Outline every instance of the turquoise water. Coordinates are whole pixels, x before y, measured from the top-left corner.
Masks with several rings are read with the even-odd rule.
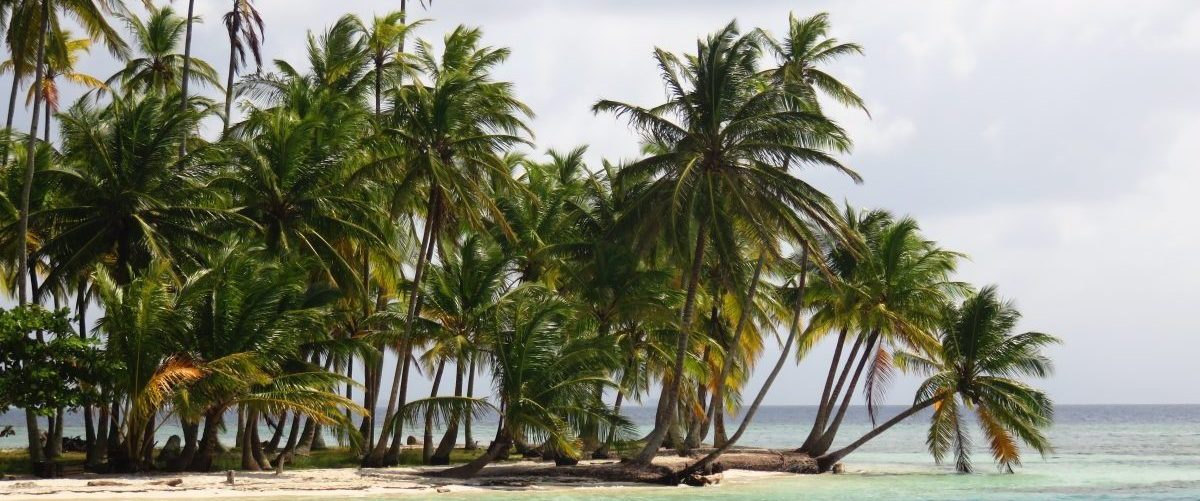
[[[847,475],[770,476],[742,482],[732,481],[710,488],[627,487],[601,490],[588,488],[521,492],[491,491],[486,499],[519,499],[527,501],[704,499],[773,500],[1013,500],[1200,500],[1200,406],[1060,406],[1050,436],[1057,450],[1044,459],[1035,454],[1025,458],[1024,465],[1011,475],[997,473],[981,440],[973,456],[979,474],[956,475],[950,466],[936,466],[924,449],[924,420],[918,416],[888,432],[846,459]],[[768,447],[794,447],[801,442],[814,409],[810,407],[768,407],[761,410],[752,429],[743,439],[743,444]],[[864,413],[855,408],[839,436],[848,442],[871,426]],[[651,409],[631,409],[634,422],[648,424]],[[450,494],[430,495],[430,499],[482,499],[477,495]],[[0,448],[21,446],[11,438],[0,441]],[[417,499],[421,497],[407,495],[373,499]],[[17,416],[0,416],[0,423],[11,423]],[[492,431],[481,427],[477,434],[484,438]],[[900,408],[887,408],[881,413],[886,417]],[[160,433],[160,442],[169,432],[166,426]]]

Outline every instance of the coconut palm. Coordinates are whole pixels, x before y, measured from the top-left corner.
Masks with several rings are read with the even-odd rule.
[[[221,88],[216,71],[207,62],[175,52],[185,34],[187,21],[179,17],[169,6],[159,7],[152,6],[145,20],[129,14],[122,14],[118,16],[127,26],[133,38],[138,56],[128,60],[123,68],[105,81],[108,86],[120,86],[124,92],[138,92],[177,93],[182,90],[183,66],[189,64],[188,78],[190,82],[211,85],[215,88]]]
[[[841,42],[828,36],[830,25],[828,13],[819,13],[811,17],[799,19],[789,13],[788,31],[783,40],[777,40],[764,32],[767,47],[774,53],[779,62],[778,66],[767,71],[773,82],[798,99],[798,105],[820,111],[819,95],[824,95],[844,106],[861,109],[864,113],[869,113],[862,98],[851,88],[829,73],[822,65],[847,55],[861,55],[864,51],[859,44]]]
[[[611,340],[590,336],[574,336],[567,328],[571,315],[568,305],[534,286],[517,292],[506,300],[501,326],[482,338],[479,346],[490,359],[494,393],[500,401],[500,424],[496,439],[483,455],[467,464],[442,471],[439,475],[451,477],[472,477],[491,461],[506,455],[517,437],[546,445],[560,456],[579,458],[578,423],[599,422],[616,429],[628,430],[628,422],[611,412],[593,393],[594,385],[615,386],[607,376],[620,362]]]
[[[927,443],[932,454],[939,463],[953,450],[957,470],[963,473],[972,471],[970,434],[965,430],[963,412],[973,411],[994,459],[1002,470],[1012,473],[1012,467],[1020,465],[1021,457],[1018,441],[1044,455],[1051,451],[1050,444],[1042,431],[1052,423],[1053,407],[1048,395],[1018,379],[1022,377],[1046,378],[1052,371],[1052,363],[1041,350],[1059,341],[1051,335],[1037,332],[1012,333],[1021,316],[1013,304],[1000,298],[994,286],[989,286],[968,297],[958,306],[949,308],[943,317],[940,347],[930,352],[904,351],[894,355],[899,368],[930,376],[919,385],[913,405],[846,446],[816,458],[820,469],[825,472],[847,455],[896,424],[928,408],[933,407]]]
[[[104,82],[93,76],[74,70],[80,59],[81,54],[90,52],[92,41],[87,38],[73,38],[69,31],[62,31],[56,35],[64,37],[52,44],[54,50],[48,50],[42,93],[45,106],[45,133],[44,140],[49,141],[50,115],[60,112],[60,79],[89,90],[106,89]],[[15,70],[16,66],[11,59],[0,64],[0,71]],[[27,95],[27,105],[33,102],[37,90],[31,87]]]
[[[522,119],[531,115],[529,108],[515,98],[509,83],[492,81],[490,71],[508,56],[509,50],[480,46],[481,31],[460,26],[446,36],[441,57],[437,57],[431,44],[422,40],[418,45],[416,65],[430,82],[418,81],[399,89],[393,100],[395,127],[390,133],[403,149],[399,159],[406,170],[396,189],[407,192],[422,192],[426,201],[423,234],[414,269],[414,277],[409,295],[406,337],[411,337],[419,303],[418,298],[427,263],[441,237],[448,229],[448,221],[457,221],[476,229],[482,228],[485,216],[503,226],[503,216],[489,194],[486,177],[508,179],[508,170],[499,160],[498,154],[507,147],[525,143],[522,133],[529,132]],[[383,423],[393,422],[402,367],[398,363]],[[375,448],[364,462],[368,464],[382,462],[385,439],[391,432],[386,425]],[[407,360],[402,348],[400,360]]]
[[[347,418],[336,410],[344,406],[361,413],[366,411],[333,392],[335,385],[342,382],[340,377],[304,363],[302,356],[304,344],[322,341],[326,308],[338,295],[332,289],[308,284],[308,268],[299,264],[275,261],[265,248],[243,245],[229,245],[213,258],[211,267],[189,274],[178,293],[192,306],[190,328],[180,340],[192,358],[203,363],[207,369],[203,377],[188,385],[188,401],[193,402],[194,412],[188,419],[203,419],[205,427],[197,449],[194,435],[186,445],[179,464],[204,472],[211,467],[222,416],[232,406],[246,406],[263,415],[276,415],[283,410],[290,410],[328,424],[341,423]],[[243,448],[243,468],[254,469],[270,467],[259,442]],[[193,460],[188,453],[189,448],[196,453]]]
[[[230,42],[230,50],[229,65],[225,89],[226,95],[224,121],[224,129],[227,133],[232,119],[231,112],[233,98],[234,80],[235,76],[246,63],[246,52],[250,52],[260,70],[262,65],[261,45],[263,36],[264,24],[260,14],[254,5],[252,0],[234,0],[231,10],[224,15],[223,20]]]
[[[800,451],[817,457],[829,450],[860,381],[865,376],[864,391],[869,412],[874,419],[876,404],[882,396],[893,371],[889,349],[896,347],[930,350],[937,345],[933,333],[941,319],[944,305],[967,290],[967,286],[950,278],[961,254],[941,248],[921,235],[917,223],[909,218],[896,219],[885,211],[857,211],[847,208],[846,218],[862,237],[865,247],[856,251],[839,245],[831,246],[826,259],[834,273],[813,288],[813,301],[818,307],[811,320],[804,344],[810,346],[826,333],[838,331],[838,342],[813,429]],[[854,342],[839,371],[837,366],[846,341]]]
[[[346,192],[348,170],[344,162],[346,146],[329,139],[338,135],[337,125],[325,122],[317,117],[301,118],[283,107],[251,112],[255,136],[232,144],[234,172],[217,181],[215,185],[227,188],[240,206],[239,213],[257,224],[268,252],[291,253],[311,260],[318,265],[327,279],[347,290],[356,290],[361,281],[353,263],[349,262],[339,248],[339,243],[346,239],[382,246],[375,230],[380,220],[376,208]]]
[[[371,78],[374,86],[374,109],[377,121],[381,119],[382,111],[382,102],[385,82],[399,82],[398,78],[407,71],[408,65],[404,51],[405,42],[413,29],[421,25],[424,20],[406,24],[404,6],[406,2],[402,2],[402,10],[374,17],[370,26],[361,26],[362,35],[365,39],[372,68]]]
[[[56,182],[62,191],[58,203],[38,211],[32,218],[36,226],[54,229],[33,257],[51,262],[47,282],[55,283],[63,277],[75,277],[98,262],[106,265],[117,284],[125,284],[158,259],[182,268],[202,262],[203,247],[219,242],[213,235],[223,224],[244,221],[234,213],[219,206],[218,194],[205,185],[215,169],[206,147],[197,148],[180,162],[174,153],[179,142],[190,137],[198,121],[212,113],[212,102],[194,97],[189,113],[179,114],[173,96],[150,95],[143,97],[113,97],[112,102],[100,108],[83,98],[61,115],[64,147],[62,166],[46,170],[47,182]]]
[[[665,402],[645,445],[633,460],[646,465],[655,456],[673,420],[688,349],[693,313],[706,251],[709,246],[726,260],[733,260],[736,241],[749,241],[771,253],[781,236],[802,246],[811,248],[817,240],[814,230],[833,232],[840,230],[836,211],[825,195],[787,171],[786,165],[819,164],[833,167],[857,180],[857,176],[829,154],[848,145],[843,133],[821,114],[784,109],[785,93],[760,83],[757,66],[759,55],[756,36],[742,36],[733,22],[718,32],[697,43],[697,54],[683,58],[660,49],[654,52],[670,96],[669,102],[649,109],[614,101],[600,101],[592,108],[597,112],[611,112],[627,119],[658,152],[625,167],[620,175],[654,179],[630,214],[650,237],[665,227],[666,238],[689,264],[683,275],[686,293],[680,313],[674,365],[670,370],[660,400]]]
[[[119,398],[126,400],[128,408],[124,418],[124,447],[109,451],[109,466],[119,471],[139,471],[152,467],[154,417],[181,387],[203,377],[205,369],[201,363],[191,358],[179,344],[189,326],[186,307],[174,292],[176,282],[168,264],[163,261],[151,264],[146,274],[123,284],[102,269],[98,270],[94,278],[100,298],[105,306],[105,315],[98,320],[96,329],[107,335],[107,355],[120,367],[114,372],[119,375],[111,383]]]

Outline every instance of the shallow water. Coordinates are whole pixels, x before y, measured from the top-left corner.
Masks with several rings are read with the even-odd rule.
[[[486,499],[520,499],[525,501],[702,499],[789,500],[984,500],[1028,499],[1042,501],[1077,500],[1200,500],[1200,406],[1059,406],[1055,425],[1049,434],[1057,450],[1044,459],[1035,454],[1027,457],[1015,475],[998,474],[980,440],[973,457],[979,474],[956,475],[950,466],[937,466],[924,450],[925,418],[917,416],[887,432],[847,459],[848,474],[836,476],[770,476],[749,481],[729,481],[715,488],[630,487],[613,489],[582,489],[529,492],[490,492]],[[742,444],[769,447],[796,447],[802,440],[815,409],[811,407],[779,407],[762,408],[752,429],[743,437]],[[839,436],[845,441],[852,440],[871,425],[863,410],[854,408]],[[652,409],[630,409],[631,419],[644,426],[649,425]],[[24,434],[0,440],[0,448],[21,447]],[[477,495],[438,494],[435,499],[483,499]],[[0,416],[0,424],[20,424],[19,415]],[[173,431],[166,426],[159,432],[160,442]],[[476,436],[488,437],[493,430],[481,427]],[[884,408],[881,414],[887,417],[901,408]],[[409,495],[395,499],[417,499]]]

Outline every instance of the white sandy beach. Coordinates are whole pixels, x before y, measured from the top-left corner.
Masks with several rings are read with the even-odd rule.
[[[236,472],[235,484],[227,485],[225,472],[140,475],[100,475],[90,474],[58,479],[39,479],[27,476],[0,482],[0,496],[6,501],[80,499],[181,499],[262,497],[267,498],[301,497],[341,498],[381,495],[424,495],[452,492],[458,493],[494,490],[537,490],[628,487],[647,485],[614,483],[590,478],[486,477],[469,480],[435,478],[421,475],[423,468],[405,467],[382,469],[316,469],[285,471],[281,476],[271,472]],[[786,474],[738,470],[730,470],[723,474],[726,480],[748,480],[765,476]],[[553,468],[553,463],[535,462],[505,463],[505,467]],[[177,487],[164,483],[174,479],[183,480]]]

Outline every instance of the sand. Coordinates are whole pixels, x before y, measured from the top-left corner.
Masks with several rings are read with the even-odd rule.
[[[277,475],[273,472],[235,472],[234,485],[226,484],[226,472],[140,475],[103,475],[87,474],[58,479],[41,479],[26,477],[0,481],[0,497],[6,501],[72,499],[189,499],[212,498],[286,498],[290,497],[341,498],[381,495],[394,496],[478,492],[483,493],[496,490],[539,490],[620,487],[644,485],[612,480],[602,472],[621,467],[612,461],[585,461],[574,467],[558,468],[548,462],[520,461],[489,466],[475,479],[461,480],[432,477],[429,473],[439,471],[440,467],[412,467],[377,469],[356,469],[352,468],[296,470]],[[718,475],[726,480],[745,480],[784,473],[731,469]],[[656,467],[681,468],[689,459],[666,456],[656,461]],[[177,479],[181,481],[175,487],[165,483]]]

